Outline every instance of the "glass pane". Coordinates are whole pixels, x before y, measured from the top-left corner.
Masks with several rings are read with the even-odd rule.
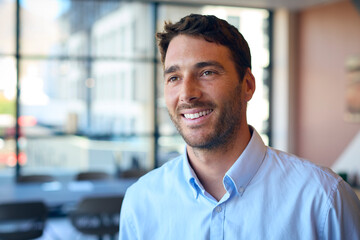
[[[152,167],[153,159],[153,138],[149,137],[153,132],[153,79],[153,71],[152,64],[139,62],[102,61],[28,60],[22,60],[21,64],[20,87],[21,87],[20,104],[21,116],[19,120],[23,135],[20,142],[21,150],[25,152],[27,157],[26,172],[56,169],[64,169],[63,173],[100,167],[98,170],[115,171],[115,163],[119,169],[137,166],[148,169]],[[115,154],[120,155],[126,154],[121,158],[131,158],[134,163],[127,163],[131,160],[125,160],[121,163],[114,162]],[[125,138],[121,136],[140,135],[141,136]],[[74,134],[79,136],[69,135],[65,134]],[[89,137],[80,137],[84,135]]]
[[[27,157],[27,162],[22,171],[24,174],[43,173],[49,174],[55,176],[67,176],[74,177],[77,172],[88,171],[103,171],[115,176],[126,170],[133,169],[144,169],[148,170],[153,168],[153,137],[148,137],[114,138],[106,140],[90,139],[84,137],[67,135],[68,136],[31,137],[23,139],[24,151]]]
[[[21,124],[26,135],[44,135],[62,133],[107,136],[120,135],[153,134],[153,68],[151,63],[133,62],[96,61],[90,62],[81,61],[39,60],[22,60],[21,65],[20,86],[21,90],[20,101]]]
[[[93,133],[99,133],[115,135],[153,134],[154,122],[154,113],[153,94],[154,90],[153,71],[153,64],[144,62],[131,62],[95,61],[93,65],[93,72],[92,76],[94,81],[94,85],[92,95],[92,129]]]
[[[256,79],[256,90],[254,95],[250,102],[248,103],[247,116],[249,124],[255,127],[262,137],[263,141],[267,144],[269,144],[269,138],[267,135],[269,128],[269,121],[268,123],[269,115],[269,87],[265,81],[269,79],[268,72],[262,68],[254,66],[252,70]]]
[[[165,5],[160,7],[159,12],[159,21],[157,24],[158,29],[162,30],[164,21],[170,21],[175,22],[186,15],[193,13],[197,13],[210,15],[214,15],[227,21],[239,29],[249,44],[252,56],[252,71],[255,77],[257,86],[255,94],[248,107],[248,122],[256,128],[262,135],[266,143],[268,143],[268,138],[266,135],[268,131],[269,107],[269,97],[268,82],[269,76],[265,70],[269,65],[269,37],[267,33],[269,13],[267,10],[259,9],[253,9],[234,7],[213,6],[191,7],[183,7],[172,5]],[[160,134],[173,134],[175,129],[170,127],[171,122],[166,117],[166,109],[162,91],[163,86],[160,79],[159,79],[158,90],[159,94],[158,98],[159,106],[158,112],[160,121],[159,122]],[[159,68],[159,77],[162,78],[162,69]]]
[[[15,19],[16,10],[15,12],[16,6],[16,2],[11,0],[0,0],[0,30],[1,28],[0,35],[0,55],[3,54],[15,54],[15,38],[16,26],[15,22],[16,18]]]
[[[152,57],[153,49],[154,40],[152,32],[152,19],[149,4],[141,3],[132,3],[120,1],[96,1],[47,0],[43,1],[37,0],[23,0],[22,5],[21,46],[21,53],[31,55],[72,56],[79,57],[90,56],[139,58]]]
[[[87,123],[87,109],[86,100],[87,94],[86,81],[89,77],[87,70],[87,62],[81,61],[32,60],[21,60],[20,65],[20,116],[19,123],[22,129],[24,135],[46,135],[65,132],[74,133],[78,133],[82,131],[86,131]],[[74,117],[78,122],[74,127]]]
[[[0,75],[2,76],[0,80],[0,175],[2,176],[6,175],[13,174],[11,167],[15,166],[16,162],[15,151],[15,143],[14,138],[15,134],[16,112],[15,104],[16,94],[16,70],[15,59],[11,57],[0,57]]]

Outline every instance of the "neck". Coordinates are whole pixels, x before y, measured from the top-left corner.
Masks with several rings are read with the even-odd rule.
[[[225,145],[212,149],[205,149],[193,148],[187,145],[187,149],[189,161],[197,176],[200,181],[207,192],[212,195],[215,199],[219,201],[225,193],[226,191],[223,185],[223,178],[226,173],[245,149],[250,139],[251,135],[247,125],[240,128],[239,134],[235,135],[233,141],[230,141]]]

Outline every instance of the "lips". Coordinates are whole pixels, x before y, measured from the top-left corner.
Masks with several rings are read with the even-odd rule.
[[[183,115],[186,119],[190,119],[193,120],[199,118],[203,116],[205,116],[209,114],[214,110],[210,109],[209,110],[199,111],[201,112],[193,113],[183,114]]]

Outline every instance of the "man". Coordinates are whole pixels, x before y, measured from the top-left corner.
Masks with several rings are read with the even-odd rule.
[[[213,16],[189,15],[175,24],[167,23],[163,32],[157,34],[164,70],[164,92],[169,115],[186,143],[186,150],[184,154],[146,175],[128,189],[122,206],[119,237],[121,240],[130,239],[167,239],[172,240],[209,239],[360,239],[360,203],[353,191],[342,179],[331,171],[286,153],[265,146],[256,130],[247,124],[246,115],[247,102],[251,99],[255,89],[255,80],[251,70],[251,59],[248,44],[236,28]]]

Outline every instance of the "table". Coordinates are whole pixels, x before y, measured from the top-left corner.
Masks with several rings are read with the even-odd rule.
[[[10,202],[31,201],[41,200],[49,207],[49,215],[65,215],[74,208],[79,201],[85,197],[92,196],[110,196],[108,195],[124,196],[126,189],[134,183],[138,179],[113,179],[109,180],[85,181],[56,182],[42,183],[12,183],[0,184],[0,203]]]

